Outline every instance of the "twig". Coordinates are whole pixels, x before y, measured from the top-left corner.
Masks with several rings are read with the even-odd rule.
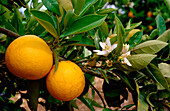
[[[0,27],[0,33],[6,34],[7,35],[13,38],[16,38],[20,36],[20,35],[7,29]]]
[[[106,108],[106,104],[105,104],[104,100],[99,92],[87,78],[87,81],[92,87],[96,92],[100,98],[104,106],[104,108]]]

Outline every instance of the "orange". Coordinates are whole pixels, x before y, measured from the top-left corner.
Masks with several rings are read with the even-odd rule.
[[[49,92],[53,97],[59,100],[64,101],[69,101],[79,96],[83,92],[85,85],[85,78],[83,73],[79,66],[74,63],[70,61],[60,61],[57,70],[54,74],[55,67],[54,65],[47,77],[46,81],[46,85]]]
[[[10,72],[14,74],[14,75],[24,79],[28,79],[33,80],[39,79],[45,76],[50,70],[52,66],[53,62],[53,58],[52,53],[49,47],[44,40],[34,35],[24,35],[26,36],[22,36],[14,40],[8,47],[6,51],[5,57],[5,61],[6,65]]]
[[[149,31],[153,30],[153,27],[152,26],[148,26]]]
[[[139,29],[132,29],[129,33],[127,38],[126,41],[127,41],[137,32],[141,30]]]
[[[152,12],[150,11],[147,12],[147,17],[152,17]]]
[[[128,17],[130,17],[134,18],[133,12],[129,11],[128,13]]]

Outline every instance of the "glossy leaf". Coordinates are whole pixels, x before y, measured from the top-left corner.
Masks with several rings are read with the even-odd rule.
[[[131,67],[139,70],[145,68],[156,56],[157,55],[147,54],[136,54],[138,55],[133,55],[129,57],[128,58],[128,59],[132,65]]]
[[[136,84],[136,90],[138,95],[137,104],[137,111],[148,111],[149,106],[146,102],[145,96],[139,91],[139,87],[137,83]]]
[[[86,0],[77,0],[75,7],[75,9],[74,13],[77,15],[80,15],[78,14],[82,11],[84,4],[85,6],[85,1],[88,1]]]
[[[97,11],[96,13],[99,14],[107,14],[117,10],[118,9],[109,8],[107,9],[102,9]]]
[[[150,63],[148,66],[149,70],[152,72],[153,76],[157,81],[158,82],[166,89],[169,91],[169,88],[167,80],[165,78],[159,69],[159,68],[154,65],[155,64]]]
[[[161,63],[159,64],[158,65],[158,66],[160,70],[164,76],[165,77],[169,77],[170,79],[170,72],[169,74],[170,66],[170,65],[166,63]]]
[[[58,4],[57,0],[42,0],[43,3],[47,9],[55,13],[59,16],[61,15],[60,12],[59,8],[59,4]]]
[[[152,92],[147,95],[146,99],[150,106],[154,107],[154,106],[150,100],[150,98],[151,96],[156,94],[158,92]]]
[[[170,29],[167,30],[161,35],[156,39],[164,42],[167,42],[170,38]]]
[[[78,98],[92,111],[96,111],[95,110],[92,105],[85,97],[82,96]]]
[[[109,79],[108,81],[107,75],[102,69],[98,69],[98,70],[104,78],[107,83],[109,84]]]
[[[100,38],[99,37],[98,30],[97,30],[94,37],[94,43],[97,50],[101,49],[100,48],[99,41]]]
[[[158,34],[158,29],[154,29],[149,36],[150,36],[150,39],[154,39]]]
[[[112,109],[106,108],[105,108],[101,111],[112,111]]]
[[[106,18],[106,16],[100,15],[87,15],[85,16],[80,18],[74,22],[72,24],[65,33],[60,36],[61,37],[65,37],[69,35],[79,34],[80,33],[88,31],[99,26],[103,23]]]
[[[90,104],[94,106],[99,108],[103,108],[103,106],[102,106],[97,102],[96,101],[89,98],[85,98],[89,101]]]
[[[131,85],[131,81],[128,75],[126,74],[122,71],[115,69],[113,70],[112,70],[116,75],[120,77],[123,82],[132,90],[134,90],[133,86]]]
[[[101,24],[100,28],[106,38],[108,35],[108,33],[109,31],[107,23],[105,21]]]
[[[79,12],[79,16],[85,15],[84,14],[92,5],[98,1],[99,0],[85,0],[84,6],[83,7],[80,13]]]
[[[165,30],[166,32],[166,24],[164,19],[161,15],[157,15],[156,19],[157,29],[158,27],[158,31],[159,37]]]
[[[153,54],[158,52],[167,45],[168,45],[168,43],[157,40],[150,40],[145,42],[144,42],[136,46],[136,47],[131,50],[132,52],[140,54]]]
[[[92,40],[89,38],[85,36],[80,35],[76,35],[70,39],[69,40],[69,41],[73,41],[77,42],[71,45],[75,45],[86,46],[93,46],[94,48],[94,45],[93,40]]]
[[[71,10],[69,10],[66,14],[64,18],[64,27],[71,26],[68,24],[72,24],[70,23],[72,20],[73,15],[74,17],[74,12]]]
[[[125,34],[125,30],[123,26],[123,25],[119,19],[116,15],[115,13],[116,28],[117,40],[118,47],[117,45],[116,52],[114,53],[118,54],[122,51],[124,39],[123,35],[124,37]]]
[[[140,32],[136,32],[129,40],[128,42],[132,48],[133,47],[134,47],[141,42],[142,37],[143,33],[143,31],[138,31]]]
[[[131,24],[130,29],[133,29],[141,25],[143,23],[141,22],[137,22],[139,23],[135,23]]]
[[[55,67],[54,74],[55,74],[58,68],[59,62],[59,57],[57,53],[58,53],[57,50],[53,50],[54,59],[55,63]]]
[[[138,101],[138,111],[148,111],[149,106],[146,101],[145,96],[139,92]]]
[[[66,11],[67,13],[69,9],[70,11],[70,9],[73,10],[73,6],[71,0],[57,0],[57,2],[58,2],[60,7],[63,7]],[[62,15],[62,14],[61,13],[61,15]]]
[[[52,19],[47,13],[39,11],[33,10],[30,11],[39,23],[50,33],[57,39],[58,39],[58,35],[56,30],[55,27],[54,21]]]

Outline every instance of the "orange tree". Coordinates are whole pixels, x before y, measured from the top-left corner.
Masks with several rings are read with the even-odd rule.
[[[73,110],[74,108],[78,109],[76,102],[78,99],[87,106],[90,110],[95,111],[94,106],[101,108],[105,111],[111,111],[110,107],[119,107],[127,98],[131,92],[134,104],[129,104],[121,109],[127,109],[133,106],[139,111],[156,110],[163,110],[169,107],[170,91],[169,58],[170,47],[169,43],[170,35],[170,30],[166,30],[166,23],[161,15],[156,15],[156,21],[157,27],[152,31],[150,35],[146,34],[143,35],[143,30],[139,30],[133,34],[129,35],[129,32],[141,25],[141,22],[137,23],[131,23],[131,21],[125,24],[120,21],[114,9],[104,7],[108,0],[42,0],[42,2],[38,2],[38,0],[26,1],[22,0],[18,1],[2,0],[0,2],[0,109],[7,110],[26,110],[20,106],[24,98],[28,103],[28,105],[31,110],[37,110],[37,105],[40,104],[46,108],[46,110]],[[20,76],[26,73],[22,71],[22,69],[30,73],[35,69],[34,66],[24,69],[25,65],[36,62],[30,62],[37,57],[40,65],[35,67],[41,72],[46,64],[41,61],[48,61],[48,59],[39,60],[39,58],[44,57],[44,53],[38,53],[38,56],[32,51],[27,50],[28,52],[22,56],[23,61],[19,60],[16,55],[20,56],[17,50],[23,49],[25,45],[32,50],[42,46],[36,45],[32,47],[32,42],[16,47],[12,51],[15,56],[8,54],[8,56],[17,57],[13,59],[6,59],[5,54],[9,44],[17,38],[24,35],[35,35],[42,39],[47,43],[51,50],[53,55],[53,62],[54,66],[47,76],[34,80],[30,78],[23,78],[14,74],[17,71]],[[94,86],[94,77],[104,79],[104,83],[100,84],[103,88],[101,93]],[[108,27],[109,14],[114,13],[113,28]],[[103,104],[100,104],[94,100],[95,95],[99,96]],[[10,66],[13,71],[5,64],[9,62],[9,60],[12,65],[14,60],[17,65]],[[12,97],[18,95],[22,96],[16,101],[12,101]],[[20,13],[19,9],[23,8],[24,12]],[[19,73],[15,68],[21,67]],[[61,97],[67,97],[72,99],[64,99]],[[72,96],[74,91],[76,91],[76,95]],[[29,56],[26,54],[31,54],[36,56]],[[68,65],[67,61],[73,61]],[[46,6],[44,10],[40,7]],[[87,96],[91,93],[92,97]],[[100,95],[104,94],[104,98]],[[92,93],[88,91],[91,89]],[[39,98],[43,100],[41,102]]]

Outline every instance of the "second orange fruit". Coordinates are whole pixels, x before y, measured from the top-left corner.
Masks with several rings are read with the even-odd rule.
[[[60,61],[58,65],[57,71],[54,74],[55,66],[53,66],[52,70],[50,72],[47,77],[46,81],[46,85],[49,92],[53,97],[59,100],[64,101],[69,101],[77,97],[83,92],[85,85],[85,77],[82,71],[79,66],[74,63],[70,61]]]

